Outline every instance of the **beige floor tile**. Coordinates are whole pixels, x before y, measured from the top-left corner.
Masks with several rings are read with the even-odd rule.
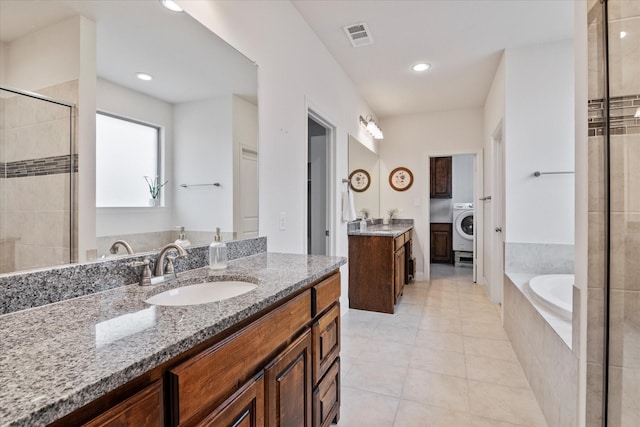
[[[466,378],[465,357],[463,353],[420,348],[416,348],[413,352],[409,364],[410,368],[417,369],[440,374]]]
[[[392,343],[397,343],[411,345],[415,344],[415,339],[418,329],[417,327],[412,328],[408,327],[397,327],[382,325],[378,325],[377,327],[373,328],[369,336],[371,339],[388,342],[388,346]]]
[[[523,371],[519,363],[515,362],[480,356],[467,354],[465,357],[467,375],[469,379],[503,385],[510,387],[529,388],[529,384]]]
[[[341,321],[340,328],[341,326],[341,335],[346,336],[351,336],[358,337],[356,336],[364,337],[368,337],[371,331],[375,326],[371,326],[368,322],[364,321],[347,320],[345,321]]]
[[[465,412],[469,411],[469,405],[467,389],[467,380],[461,378],[433,373],[410,368],[408,371],[402,395],[402,399],[409,400],[423,404]]]
[[[547,425],[543,415],[531,390],[522,388],[513,388],[495,384],[469,380],[468,389],[468,396],[471,414],[487,418],[499,420],[531,427],[546,427]]]
[[[463,336],[458,333],[452,333],[440,332],[425,330],[419,330],[416,335],[415,348],[429,348],[437,350],[453,351],[462,353],[464,350],[464,345]]]
[[[407,328],[418,329],[422,315],[409,315],[396,313],[379,325],[402,328]]]
[[[474,417],[471,422],[471,427],[527,427],[521,425],[509,423],[497,420],[490,419],[481,417]],[[566,426],[569,427],[571,426]]]
[[[493,308],[489,308],[489,311],[481,311],[465,310],[461,308],[460,313],[460,319],[464,321],[478,322],[487,323],[491,323],[496,324],[501,326],[501,321],[500,317]]]
[[[423,305],[405,304],[401,301],[395,308],[395,314],[400,315],[415,316],[417,317],[422,315],[423,309]]]
[[[477,338],[479,337],[462,336],[465,354],[475,355],[515,362],[519,361],[509,341],[499,339]]]
[[[370,338],[355,336],[343,336],[340,345],[340,355],[353,358],[357,357],[366,345],[369,339]]]
[[[341,388],[341,403],[339,427],[393,427],[394,419],[399,403],[399,399],[365,391],[354,389],[343,385]]]
[[[508,340],[508,338],[500,323],[491,323],[467,321],[461,321],[462,333],[465,336],[469,336],[481,338]]]
[[[346,375],[344,376],[343,385],[349,387],[393,397],[400,397],[401,395],[407,372],[407,368],[404,367],[390,366],[384,363],[373,363],[358,361],[353,364]]]
[[[431,315],[425,314],[420,322],[419,329],[432,331],[436,332],[455,333],[462,333],[462,329],[460,320],[456,319],[443,318],[436,315]]]
[[[401,400],[397,412],[394,427],[470,427],[471,419],[468,413],[453,411],[448,409],[425,405],[413,401]]]
[[[370,340],[364,344],[362,351],[358,355],[357,359],[358,361],[382,364],[386,364],[391,366],[408,367],[414,347],[412,345],[408,345],[396,343],[390,346],[388,342],[375,340]]]
[[[423,316],[436,316],[442,318],[444,318],[460,320],[460,311],[457,305],[425,305],[423,312]]]

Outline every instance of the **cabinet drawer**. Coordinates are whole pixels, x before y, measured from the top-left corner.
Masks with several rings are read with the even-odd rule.
[[[323,311],[336,301],[340,296],[341,291],[340,274],[337,273],[319,283],[312,288],[313,296],[312,316],[315,316]]]
[[[410,230],[404,233],[404,239],[405,243],[408,243],[411,239],[412,241],[412,230]]]
[[[396,250],[396,251],[400,248],[404,246],[405,240],[405,236],[404,234],[395,238],[394,246],[394,250]]]
[[[197,425],[197,427],[213,427],[222,426],[245,427],[264,427],[264,376],[261,372],[258,377],[253,379],[234,394],[218,408]]]
[[[312,328],[313,347],[313,361],[314,365],[313,376],[313,380],[314,386],[320,380],[330,367],[339,354],[340,350],[340,306],[337,304],[315,322]]]
[[[281,345],[286,342],[310,321],[311,292],[308,290],[224,340],[170,370],[167,375],[170,386],[170,417],[172,426],[183,424],[207,409],[219,405],[238,389],[238,385],[245,382],[258,371]]]
[[[163,425],[162,404],[162,389],[160,380],[152,384],[84,425],[86,427],[91,427],[124,426],[128,425],[144,427],[155,427]]]
[[[330,425],[334,419],[337,421],[339,417],[340,395],[340,377],[339,358],[331,367],[316,389],[314,390],[313,403],[314,416],[313,417],[313,427],[325,427]]]

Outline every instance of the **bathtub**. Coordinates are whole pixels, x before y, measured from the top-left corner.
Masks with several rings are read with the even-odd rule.
[[[551,274],[547,275],[534,276],[529,282],[529,289],[535,298],[563,318],[568,320],[572,320],[573,295],[574,275],[570,274]]]

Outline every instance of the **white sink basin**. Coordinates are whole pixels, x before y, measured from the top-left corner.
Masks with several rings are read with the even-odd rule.
[[[179,306],[203,304],[228,299],[249,292],[257,287],[255,284],[241,281],[219,281],[217,282],[208,282],[185,286],[166,291],[148,298],[145,302],[149,304],[165,306]]]

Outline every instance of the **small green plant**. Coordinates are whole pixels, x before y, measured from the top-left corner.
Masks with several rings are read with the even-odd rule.
[[[148,176],[144,176],[145,179],[148,185],[150,193],[152,199],[157,199],[159,195],[159,192],[162,187],[168,183],[168,181],[163,182],[165,183],[159,184],[159,176],[157,176],[153,179],[152,179]]]

